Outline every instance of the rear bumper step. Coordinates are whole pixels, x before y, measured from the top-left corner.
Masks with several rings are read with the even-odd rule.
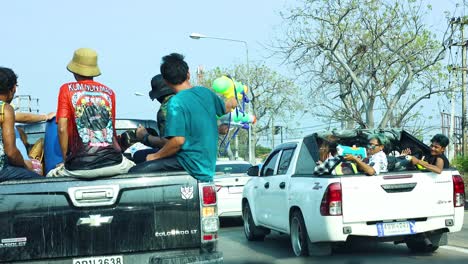
[[[153,257],[149,260],[148,264],[179,264],[194,263],[200,264],[219,263],[223,263],[223,256],[221,252],[212,252],[214,253],[206,254],[202,254],[194,256],[186,255],[185,254],[177,256],[171,257]]]
[[[144,264],[185,264],[189,263],[194,264],[202,264],[223,263],[223,256],[222,252],[215,251],[210,253],[199,253],[200,250],[190,250],[166,252],[168,251],[128,254],[110,254],[113,255],[123,255],[123,264],[130,264],[139,263]],[[44,259],[35,261],[31,260],[14,262],[9,261],[5,262],[0,261],[0,263],[29,264],[72,264],[74,258],[58,258],[54,259]]]

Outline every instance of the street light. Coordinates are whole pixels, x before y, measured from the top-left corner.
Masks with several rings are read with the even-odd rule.
[[[248,45],[246,41],[242,40],[218,37],[208,36],[198,33],[190,33],[189,37],[196,40],[204,38],[209,39],[223,40],[224,41],[239,42],[244,44],[246,52],[246,57],[247,77],[247,86],[250,91],[250,79],[249,66]],[[248,131],[248,135],[249,139],[248,138],[249,161],[251,164],[255,164],[255,144],[252,144],[252,131],[251,127],[254,124],[250,124],[249,127]],[[249,110],[250,112],[250,104],[248,104]]]

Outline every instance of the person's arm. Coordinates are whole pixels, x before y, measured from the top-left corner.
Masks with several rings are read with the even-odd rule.
[[[68,148],[68,136],[69,138],[68,131],[68,118],[59,118],[58,121],[58,133],[59,141],[61,149],[63,161],[67,160],[66,159]]]
[[[442,171],[444,166],[444,162],[442,158],[438,157],[436,161],[436,165],[429,164],[429,163],[423,160],[417,159],[416,157],[412,156],[411,159],[411,163],[414,165],[420,165],[429,170],[438,174],[440,174]]]
[[[148,144],[152,147],[162,148],[168,141],[166,138],[159,137],[153,136],[149,134],[147,136],[147,140],[146,140]]]
[[[359,158],[353,155],[348,154],[346,155],[345,155],[344,159],[348,161],[352,161],[356,163],[357,167],[365,173],[366,175],[371,176],[375,175],[376,173],[375,169],[371,166],[367,164]]]
[[[20,152],[16,146],[16,140],[14,127],[15,123],[15,116],[14,109],[8,104],[4,104],[4,118],[2,124],[2,136],[4,148],[5,153],[8,158],[8,164],[19,167],[23,167],[27,168],[23,158]]]
[[[136,136],[139,141],[146,145],[148,145],[151,147],[156,147],[161,148],[166,144],[168,140],[165,138],[150,135],[144,127],[140,124],[136,131]]]
[[[185,142],[185,137],[171,137],[164,146],[163,148],[156,153],[152,154],[148,154],[146,158],[147,161],[166,158],[174,155],[179,151],[181,147]]]
[[[225,114],[229,113],[234,109],[236,108],[238,104],[237,105],[237,101],[235,97],[231,97],[233,98],[229,98],[225,100]]]
[[[15,114],[15,121],[19,123],[33,123],[51,120],[54,116],[55,118],[55,112],[51,112],[47,114],[41,114],[27,113],[19,112]]]

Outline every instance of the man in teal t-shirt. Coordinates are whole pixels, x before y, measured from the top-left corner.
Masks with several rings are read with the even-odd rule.
[[[221,116],[235,108],[237,103],[234,98],[228,99],[225,104],[216,94],[207,88],[198,86],[191,87],[189,68],[182,55],[173,53],[164,57],[161,66],[161,74],[166,82],[176,93],[169,102],[167,110],[165,136],[168,140],[164,147],[156,153],[148,155],[145,162],[132,168],[129,172],[138,172],[161,171],[184,169],[192,176],[202,181],[212,181],[215,173],[218,135],[217,116]]]

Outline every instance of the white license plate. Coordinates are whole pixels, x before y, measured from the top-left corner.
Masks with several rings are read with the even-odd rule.
[[[123,264],[123,256],[103,256],[101,257],[90,257],[75,259],[73,259],[73,264]]]
[[[229,187],[228,191],[230,192],[228,193],[242,193],[243,191],[243,187],[235,186],[237,187]]]
[[[414,234],[416,233],[415,226],[415,221],[403,221],[401,222],[379,223],[377,223],[377,227],[378,235],[379,237],[390,236],[401,235],[410,234]]]

